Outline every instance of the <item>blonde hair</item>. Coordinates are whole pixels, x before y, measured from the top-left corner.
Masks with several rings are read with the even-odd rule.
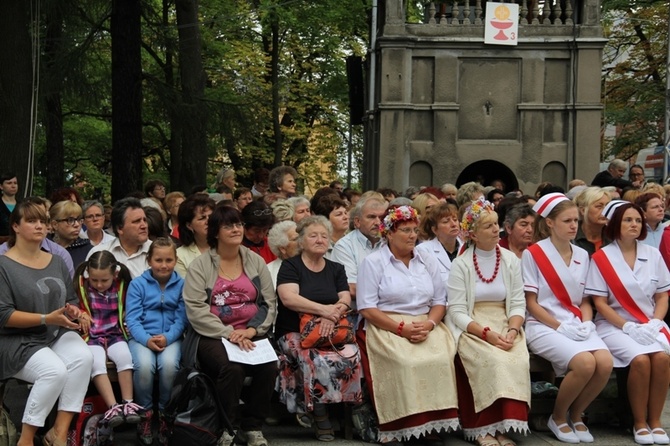
[[[484,197],[484,189],[482,185],[474,181],[463,184],[457,191],[456,201],[457,201],[459,207],[464,204],[468,204],[472,201],[476,199],[476,195],[480,194]]]
[[[430,193],[421,193],[416,196],[412,202],[411,206],[416,209],[420,216],[424,216],[426,212],[426,207],[431,199],[437,204],[439,204],[439,199],[434,195]]]
[[[73,216],[78,218],[82,216],[82,209],[77,203],[72,201],[67,200],[65,201],[60,201],[54,204],[49,210],[49,215],[52,221],[52,222]]]
[[[623,194],[622,198],[623,200],[628,201],[632,203],[636,201],[636,200],[642,193],[642,191],[638,189],[629,189]]]
[[[600,187],[596,186],[592,186],[585,189],[576,196],[574,200],[575,204],[579,207],[580,211],[584,211],[590,207],[593,204],[601,199],[605,196],[611,199],[610,195],[607,191]]]
[[[664,187],[656,183],[647,183],[641,192],[644,193],[650,192],[658,194],[661,198],[663,200],[665,200],[666,194]]]

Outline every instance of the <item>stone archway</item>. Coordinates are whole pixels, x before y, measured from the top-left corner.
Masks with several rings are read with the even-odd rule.
[[[468,165],[457,178],[456,185],[458,187],[467,182],[476,181],[481,183],[482,185],[487,186],[494,180],[501,180],[505,185],[505,192],[513,191],[519,187],[518,181],[514,173],[505,165],[497,161],[491,160],[481,160]]]

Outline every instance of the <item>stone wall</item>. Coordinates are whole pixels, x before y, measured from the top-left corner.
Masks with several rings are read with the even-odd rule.
[[[448,182],[460,184],[479,178],[485,183],[500,178],[511,188],[518,187],[530,194],[541,181],[548,181],[563,186],[572,178],[581,178],[589,182],[598,170],[601,120],[600,87],[601,52],[605,42],[599,25],[598,0],[581,1],[574,10],[582,22],[571,25],[552,25],[553,15],[537,25],[520,25],[518,46],[485,45],[483,41],[484,25],[463,25],[457,20],[420,24],[405,24],[401,0],[386,0],[381,10],[380,33],[377,40],[376,107],[368,122],[364,178],[365,188],[389,186],[401,191],[409,185],[438,185]]]

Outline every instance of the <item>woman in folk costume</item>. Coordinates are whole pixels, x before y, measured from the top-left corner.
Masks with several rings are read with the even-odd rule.
[[[505,435],[510,429],[525,434],[529,431],[527,422],[530,397],[529,356],[522,327],[526,310],[520,261],[515,254],[498,246],[499,236],[498,218],[490,202],[480,199],[466,207],[460,224],[467,238],[468,248],[453,262],[448,281],[449,307],[447,317],[449,326],[457,343],[456,368],[460,417],[464,434],[467,440],[475,440],[481,446],[514,446],[514,442]]]
[[[668,308],[668,291],[670,287],[670,274],[658,250],[639,242],[646,237],[646,226],[643,210],[633,203],[617,202],[603,210],[611,218],[605,230],[605,235],[614,241],[593,254],[586,282],[586,293],[591,295],[597,311],[596,330],[613,354],[615,367],[630,367],[627,388],[634,425],[633,429],[635,442],[639,444],[670,444],[670,440],[662,427],[661,417],[670,380],[670,333],[663,320]]]
[[[380,231],[385,242],[380,249],[365,258],[359,269],[357,288],[357,300],[358,310],[365,320],[365,327],[358,330],[357,338],[362,354],[364,371],[379,420],[380,441],[388,446],[401,445],[413,437],[439,441],[437,434],[458,428],[457,395],[454,366],[455,344],[451,334],[442,321],[446,311],[446,289],[440,274],[438,262],[433,256],[420,253],[415,247],[418,236],[418,213],[410,206],[390,207],[380,226]]]
[[[522,253],[522,268],[527,309],[525,328],[529,350],[551,362],[556,376],[564,376],[555,403],[552,415],[548,421],[548,427],[560,441],[568,443],[593,442],[593,438],[582,419],[582,413],[606,385],[612,371],[613,361],[605,343],[596,335],[591,302],[583,293],[589,266],[589,254],[583,249],[571,244],[577,232],[579,221],[578,206],[561,193],[550,193],[540,198],[533,208],[537,214],[535,226],[535,238],[539,241]]]

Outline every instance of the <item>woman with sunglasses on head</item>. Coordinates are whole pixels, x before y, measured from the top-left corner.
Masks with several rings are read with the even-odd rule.
[[[183,347],[182,360],[185,366],[196,364],[213,379],[218,397],[227,416],[234,425],[239,419],[238,441],[259,446],[268,446],[261,429],[264,420],[268,415],[277,372],[277,361],[255,365],[244,364],[230,361],[222,341],[222,337],[244,350],[252,350],[255,346],[254,341],[266,338],[276,315],[276,298],[271,276],[265,263],[261,257],[242,245],[244,226],[240,212],[231,206],[220,206],[210,215],[207,232],[207,239],[210,249],[190,263],[184,287],[184,298],[187,316],[190,324]],[[226,431],[218,445],[229,446],[234,440]],[[251,376],[253,380],[242,396],[246,376]],[[244,405],[239,404],[240,397],[245,401]]]
[[[379,419],[380,441],[388,446],[402,445],[415,437],[422,440],[441,442],[439,435],[459,428],[458,406],[454,365],[455,345],[453,337],[442,321],[446,312],[447,298],[445,284],[441,276],[438,261],[433,255],[422,253],[415,248],[419,232],[419,219],[417,211],[409,205],[389,208],[380,226],[380,232],[385,244],[364,259],[359,269],[356,296],[358,311],[365,320],[365,327],[357,330],[357,339],[363,353],[363,364],[367,383]]]
[[[86,228],[81,230],[80,237],[84,238],[89,240],[92,246],[97,246],[98,244],[110,242],[116,237],[104,231],[105,214],[103,205],[99,202],[94,200],[84,201],[82,207],[82,211],[84,222]]]
[[[69,428],[75,414],[80,413],[89,383],[93,359],[89,348],[76,330],[81,329],[78,320],[81,313],[68,270],[63,260],[42,250],[40,246],[46,235],[48,216],[43,206],[27,200],[17,204],[10,218],[11,235],[9,241],[10,249],[0,257],[0,381],[15,378],[33,383],[24,413],[18,446],[32,446],[38,428],[44,426],[49,413],[58,400],[57,412],[53,428],[48,431],[42,442],[46,445],[66,446]]]
[[[530,397],[529,355],[522,326],[526,309],[520,263],[516,255],[498,246],[499,236],[498,217],[491,203],[482,198],[467,205],[461,220],[461,228],[466,238],[467,249],[454,260],[448,280],[449,309],[447,317],[448,325],[457,343],[456,367],[460,418],[465,437],[481,446],[514,446],[515,444],[506,434],[511,430],[527,435]]]
[[[82,208],[75,202],[66,200],[58,202],[51,207],[49,211],[53,233],[50,238],[68,251],[72,258],[75,269],[86,260],[86,257],[93,246],[89,239],[81,238],[80,234],[82,227],[83,219]]]

